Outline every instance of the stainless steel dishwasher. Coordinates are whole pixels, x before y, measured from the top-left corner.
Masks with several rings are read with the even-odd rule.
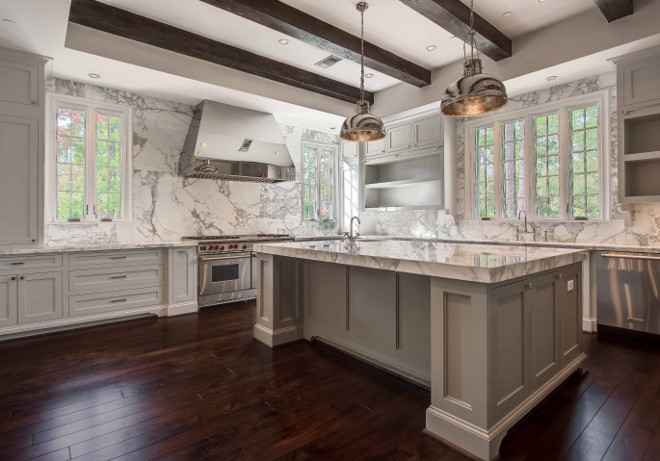
[[[597,324],[602,325],[621,328],[649,333],[660,334],[660,254],[644,253],[634,253],[610,251],[603,251],[598,253],[597,270]]]

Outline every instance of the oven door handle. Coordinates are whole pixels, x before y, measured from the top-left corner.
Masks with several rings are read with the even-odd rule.
[[[202,262],[211,261],[225,260],[236,259],[249,259],[251,254],[247,253],[242,253],[240,254],[235,254],[230,256],[230,255],[219,257],[205,257],[203,256],[200,258]]]

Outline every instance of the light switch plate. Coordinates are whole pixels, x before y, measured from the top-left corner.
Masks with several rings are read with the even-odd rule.
[[[574,289],[574,280],[569,280],[567,283],[567,290],[568,292],[572,292]]]

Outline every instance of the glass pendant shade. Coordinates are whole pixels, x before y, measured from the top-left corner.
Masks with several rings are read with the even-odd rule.
[[[494,111],[505,105],[508,100],[505,86],[500,80],[493,76],[482,73],[482,64],[480,59],[467,59],[464,64],[464,75],[447,88],[441,102],[441,110],[444,115],[454,117],[470,117]]]
[[[385,138],[385,129],[382,120],[377,116],[369,112],[369,102],[365,100],[357,102],[357,109],[356,113],[346,119],[343,123],[341,128],[340,137],[345,140],[357,142],[368,142]]]

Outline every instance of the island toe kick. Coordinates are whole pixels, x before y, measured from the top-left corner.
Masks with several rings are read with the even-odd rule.
[[[581,367],[585,358],[581,343],[581,265],[579,256],[562,266],[544,265],[524,275],[491,283],[401,272],[323,261],[261,253],[258,257],[259,282],[257,320],[253,338],[271,347],[302,339],[317,337],[338,348],[430,388],[431,404],[426,413],[426,432],[479,459],[491,460],[498,456],[500,444],[509,429],[570,375]]]

